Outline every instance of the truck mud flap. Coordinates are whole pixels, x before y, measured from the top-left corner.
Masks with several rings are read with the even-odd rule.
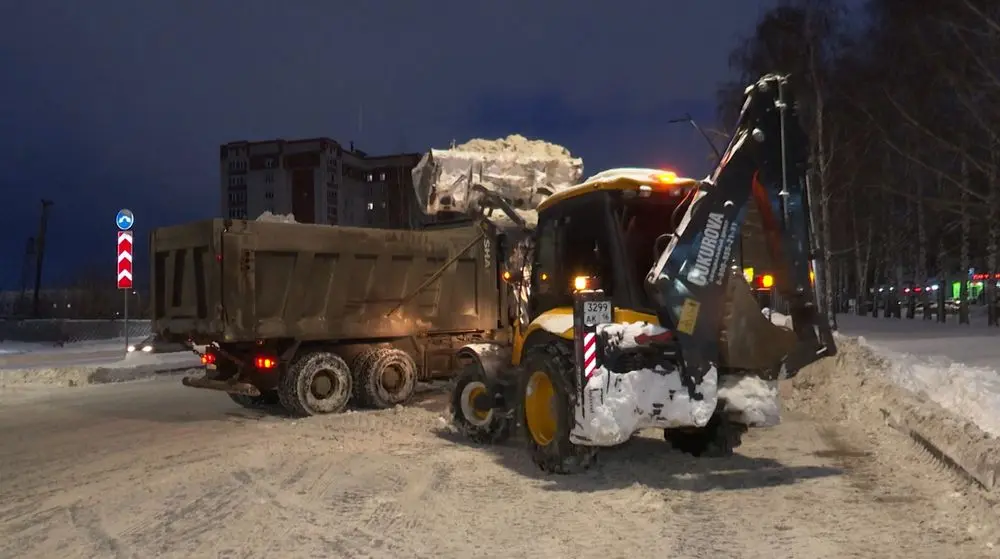
[[[190,387],[217,390],[233,394],[239,394],[254,397],[261,396],[260,390],[254,386],[248,383],[223,381],[194,376],[187,376],[182,379],[182,385]]]

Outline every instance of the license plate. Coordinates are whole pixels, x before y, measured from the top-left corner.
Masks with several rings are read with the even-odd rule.
[[[612,307],[610,301],[585,301],[583,305],[584,323],[589,326],[610,323],[613,321],[613,316]]]

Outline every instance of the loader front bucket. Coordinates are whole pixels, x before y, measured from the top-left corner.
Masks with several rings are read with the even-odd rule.
[[[720,339],[721,364],[727,367],[754,371],[763,376],[777,376],[782,370],[787,377],[793,376],[803,367],[825,356],[834,355],[836,350],[832,335],[823,318],[817,315],[803,322],[800,312],[794,329],[776,325],[763,314],[747,282],[739,275],[734,274],[728,279]]]

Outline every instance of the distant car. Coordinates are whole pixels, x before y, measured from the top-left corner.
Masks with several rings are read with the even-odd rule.
[[[188,348],[181,344],[166,342],[157,338],[155,335],[151,335],[134,344],[130,344],[127,348],[127,352],[131,353],[135,352],[150,353],[170,353],[184,351]]]

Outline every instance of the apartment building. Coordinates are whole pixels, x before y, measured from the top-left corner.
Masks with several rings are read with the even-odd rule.
[[[411,170],[420,161],[421,154],[400,154],[372,156],[351,146],[346,149],[330,138],[311,138],[299,140],[239,141],[220,145],[221,205],[222,216],[238,219],[254,219],[266,211],[276,214],[292,214],[298,222],[337,225],[390,228],[411,228],[420,223],[421,216],[412,187]]]

